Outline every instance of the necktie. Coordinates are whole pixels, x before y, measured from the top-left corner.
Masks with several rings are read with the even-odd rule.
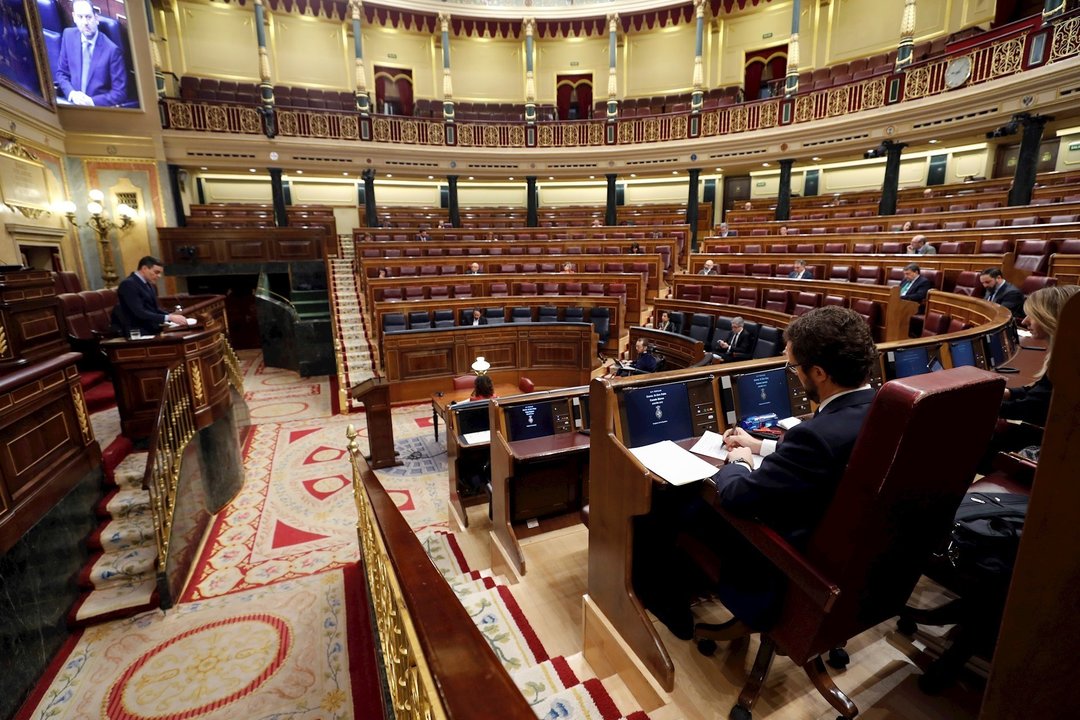
[[[911,284],[911,282],[906,282],[902,284],[901,289],[901,293],[900,291],[901,296],[906,295],[907,292]]]
[[[994,290],[992,291],[990,295],[987,299],[989,302],[993,302],[998,288],[995,286]]]
[[[740,333],[736,332],[733,336],[730,346],[729,350],[733,352],[737,344],[738,338]]]
[[[82,45],[83,51],[82,57],[81,80],[80,90],[85,93],[87,88],[91,61],[91,43],[83,41]]]

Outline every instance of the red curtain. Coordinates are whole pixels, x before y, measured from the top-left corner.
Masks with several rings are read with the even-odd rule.
[[[771,96],[770,91],[763,94],[763,90],[769,90],[770,83],[774,87],[778,80],[782,83],[786,73],[787,57],[787,44],[746,53],[744,69],[744,97],[748,100]]]
[[[574,119],[589,119],[592,105],[593,89],[591,74],[559,74],[556,80],[556,101],[559,119],[563,120]]]
[[[392,68],[375,65],[376,111],[381,113],[387,108],[391,110],[390,114],[397,114],[409,116],[413,115],[413,90],[412,71],[408,69]]]

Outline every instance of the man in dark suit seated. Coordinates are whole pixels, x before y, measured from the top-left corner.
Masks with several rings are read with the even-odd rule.
[[[698,273],[700,275],[713,275],[718,274],[717,270],[716,270],[714,261],[708,258],[705,262],[702,268]]]
[[[735,316],[731,322],[732,329],[728,339],[717,342],[718,348],[722,351],[719,358],[725,362],[737,361],[750,359],[752,355],[751,349],[753,339],[750,333],[745,330],[744,319],[740,316]]]
[[[917,264],[911,263],[903,268],[903,275],[904,279],[900,286],[900,293],[901,299],[913,301],[921,304],[925,301],[927,294],[932,288],[932,283],[921,275],[921,269]]]
[[[995,268],[988,268],[980,274],[980,281],[984,288],[984,299],[1001,305],[1009,309],[1015,318],[1022,318],[1024,314],[1023,307],[1025,298],[1022,292],[1015,286],[1007,282],[999,269]]]
[[[787,366],[818,407],[813,417],[788,430],[780,441],[760,440],[740,429],[727,431],[723,439],[728,449],[727,464],[708,481],[715,484],[721,507],[737,515],[756,519],[775,530],[796,547],[801,547],[823,516],[847,464],[875,394],[867,381],[877,353],[866,321],[849,309],[831,306],[815,309],[793,320],[785,331]],[[666,539],[673,544],[676,533],[682,530],[709,546],[720,558],[720,598],[736,619],[755,629],[766,629],[774,621],[784,583],[774,568],[695,493],[677,515]],[[693,564],[679,552],[673,558],[670,547],[657,551],[667,556],[651,571],[659,592],[645,593],[654,604],[650,606],[678,638],[690,639],[694,622],[689,607],[695,572]],[[753,454],[763,457],[758,468],[753,469]]]
[[[813,279],[813,272],[807,268],[805,260],[797,259],[794,263],[794,269],[789,273],[788,277],[792,279]]]
[[[142,335],[152,335],[158,332],[163,324],[169,322],[180,325],[187,323],[187,318],[180,313],[169,313],[158,305],[156,284],[163,271],[162,262],[153,256],[145,256],[139,260],[138,269],[121,282],[117,290],[118,302],[112,311],[111,320],[112,326],[126,336],[134,330],[138,330]]]
[[[656,372],[658,365],[658,361],[651,349],[647,344],[644,338],[638,338],[635,344],[635,348],[637,355],[631,366],[636,370],[642,373],[647,373]]]
[[[87,0],[76,0],[72,7],[72,15],[77,27],[65,29],[62,35],[58,66],[55,71],[55,79],[59,88],[58,98],[72,104],[86,106],[119,106],[127,100],[126,73],[122,51],[98,29],[99,21],[98,15]]]
[[[468,323],[468,325],[473,326],[487,325],[488,323],[487,318],[485,317],[480,309],[473,309],[472,312],[471,319]]]

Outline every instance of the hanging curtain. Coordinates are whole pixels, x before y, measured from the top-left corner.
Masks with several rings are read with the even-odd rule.
[[[744,68],[744,97],[748,100],[752,100],[772,96],[777,83],[782,82],[786,74],[787,58],[787,44],[746,53]]]
[[[556,80],[556,103],[560,120],[576,119],[586,119],[590,117],[590,110],[592,106],[593,87],[591,74],[559,74]]]
[[[376,98],[376,111],[381,113],[407,115],[413,115],[413,90],[412,71],[408,69],[392,68],[374,65]]]

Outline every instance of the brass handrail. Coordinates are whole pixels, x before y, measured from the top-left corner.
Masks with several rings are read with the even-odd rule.
[[[182,457],[185,447],[195,434],[196,430],[194,411],[190,395],[185,365],[181,362],[167,372],[158,416],[150,442],[148,461],[143,482],[149,493],[158,553],[157,564],[159,572],[163,572],[167,565],[170,538]]]
[[[354,498],[357,506],[359,537],[370,600],[374,613],[385,681],[393,706],[391,715],[398,720],[485,720],[493,716],[494,707],[500,720],[532,720],[537,717],[444,579],[427,557],[422,546],[360,453],[356,431],[351,424],[346,432],[353,473]]]
[[[223,353],[227,375],[230,383],[239,394],[244,394],[243,376],[240,366],[239,360],[234,350],[228,340],[225,333],[221,333],[221,338]]]
[[[324,268],[327,278],[329,289],[328,293],[330,308],[331,329],[335,361],[335,372],[337,380],[338,408],[339,414],[349,414],[350,406],[344,360],[344,339],[342,334],[338,317],[336,298],[337,294],[337,282],[333,271],[332,260],[324,257]]]

